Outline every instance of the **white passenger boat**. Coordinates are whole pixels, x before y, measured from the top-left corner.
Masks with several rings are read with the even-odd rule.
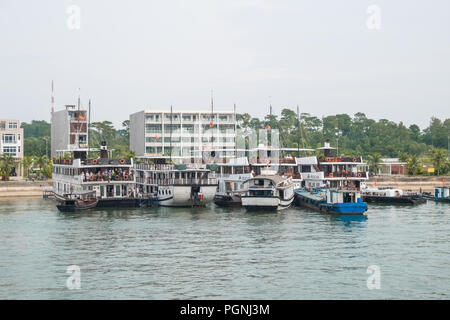
[[[262,170],[261,175],[249,179],[245,182],[247,190],[242,196],[242,206],[249,210],[282,210],[290,207],[294,199],[294,185],[291,177],[278,176],[274,170]]]
[[[180,207],[186,207],[203,206],[213,201],[217,187],[217,178],[210,178],[210,170],[198,167],[189,167],[185,164],[153,163],[154,159],[145,163],[145,158],[140,158],[141,163],[135,165],[136,187],[139,195],[143,197],[156,198],[159,206]]]

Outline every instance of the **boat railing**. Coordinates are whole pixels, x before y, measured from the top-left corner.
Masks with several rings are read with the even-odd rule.
[[[143,178],[139,178],[137,179],[138,183],[144,183],[156,185],[216,185],[218,184],[218,180],[214,178],[198,179],[189,178],[183,179],[157,179],[147,178],[145,181]]]
[[[338,177],[339,178],[343,177],[343,178],[347,177],[352,178],[356,177],[359,178],[364,178],[368,179],[368,172],[356,172],[358,173],[350,172],[328,172],[330,173],[325,173],[325,177],[328,178],[334,178]]]
[[[87,178],[85,177],[79,177],[79,181],[86,183],[93,182],[98,182],[125,181],[134,181],[134,177],[131,173],[130,175],[124,175],[100,176],[93,175],[93,176]]]
[[[140,163],[134,165],[134,168],[138,170],[151,171],[165,171],[176,170],[175,165],[171,164],[152,164]],[[205,166],[201,164],[197,163],[188,163],[184,165],[186,165],[186,169],[205,169]]]

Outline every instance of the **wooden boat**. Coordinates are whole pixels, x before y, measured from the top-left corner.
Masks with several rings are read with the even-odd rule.
[[[323,213],[341,215],[366,215],[367,207],[367,203],[363,202],[359,191],[355,190],[348,190],[344,189],[340,190],[335,190],[327,188],[316,188],[306,189],[302,188],[295,190],[297,204]]]
[[[62,212],[72,212],[90,209],[97,207],[98,201],[95,190],[77,194],[65,194],[63,200],[60,200],[60,202],[57,206],[58,210]]]
[[[413,205],[426,203],[426,199],[419,193],[403,192],[403,190],[388,187],[386,188],[367,188],[361,190],[361,194],[364,202],[371,203],[397,204],[411,204]]]

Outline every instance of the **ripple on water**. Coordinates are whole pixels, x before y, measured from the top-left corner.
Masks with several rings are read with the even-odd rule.
[[[87,299],[288,299],[380,299],[391,298],[448,299],[450,295],[450,257],[448,244],[450,239],[450,205],[430,203],[418,206],[370,206],[367,220],[335,218],[295,207],[278,213],[248,213],[243,210],[214,208],[194,209],[154,208],[150,209],[106,209],[76,214],[62,214],[57,211],[53,202],[39,199],[23,199],[19,201],[0,201],[0,298]],[[81,290],[68,290],[66,286],[66,267],[77,264],[81,269]],[[371,265],[378,265],[381,271],[381,290],[367,290],[367,267]]]

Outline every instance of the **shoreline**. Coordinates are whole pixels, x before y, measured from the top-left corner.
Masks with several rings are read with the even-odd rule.
[[[366,182],[366,186],[371,187],[375,187],[375,179],[377,182],[377,187],[390,187],[402,189],[403,191],[410,190],[416,192],[434,192],[434,187],[442,185],[442,178],[446,181],[447,185],[450,181],[450,176],[413,176],[392,175],[388,176],[378,176],[372,177]],[[0,181],[0,199],[12,199],[15,197],[42,197],[44,190],[52,189],[52,180],[48,180],[46,181]]]
[[[10,200],[16,197],[43,197],[43,190],[51,189],[53,185],[51,180],[49,181],[0,181],[0,199],[5,200]]]
[[[442,186],[442,179],[446,180],[445,185],[448,185],[450,182],[450,176],[414,176],[392,175],[387,176],[379,176],[371,177],[366,183],[367,187],[375,187],[375,179],[377,182],[376,187],[391,187],[401,189],[405,191],[409,190],[415,192],[434,192],[434,187],[438,186]]]

